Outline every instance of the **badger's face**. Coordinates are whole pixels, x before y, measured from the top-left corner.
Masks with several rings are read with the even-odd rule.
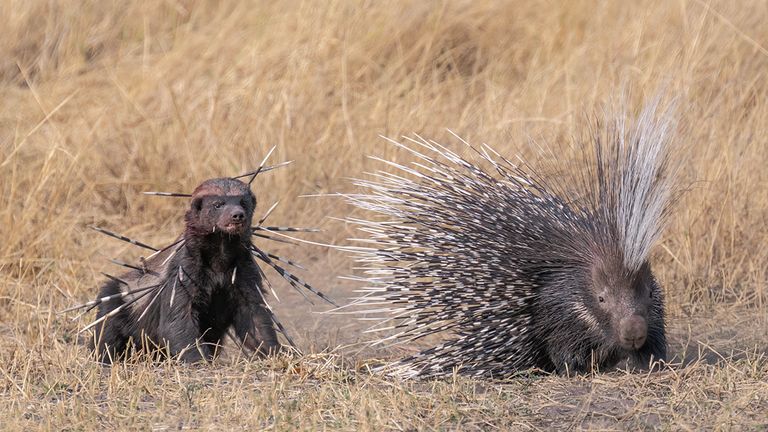
[[[630,272],[619,266],[607,266],[603,264],[594,267],[592,273],[592,286],[593,304],[597,314],[604,318],[608,324],[605,328],[605,336],[625,351],[635,351],[641,348],[646,342],[648,335],[648,322],[655,295],[658,295],[658,289],[651,272],[649,263],[645,263],[638,271]]]
[[[246,184],[236,180],[224,178],[209,180],[200,185],[193,194],[191,206],[187,214],[187,221],[188,227],[200,233],[224,233],[235,236],[247,235],[251,224],[256,203],[256,198]]]

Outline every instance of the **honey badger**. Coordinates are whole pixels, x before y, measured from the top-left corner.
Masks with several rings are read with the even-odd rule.
[[[293,343],[265,301],[265,275],[256,263],[254,257],[266,263],[297,289],[307,289],[333,305],[333,301],[278,265],[276,261],[299,267],[295,263],[263,251],[252,244],[251,235],[274,239],[257,231],[315,231],[291,228],[251,226],[257,200],[248,185],[234,178],[218,178],[204,181],[190,194],[151,193],[159,195],[190,197],[190,205],[185,215],[184,233],[172,244],[159,250],[145,244],[99,229],[103,233],[156,251],[138,266],[126,264],[132,270],[119,277],[108,276],[110,280],[101,287],[98,299],[70,309],[98,307],[97,319],[81,331],[96,328],[91,346],[98,360],[107,363],[123,359],[129,351],[150,351],[189,362],[212,359],[217,352],[216,348],[230,329],[245,348],[264,355],[281,351],[276,329],[284,334],[289,343]]]

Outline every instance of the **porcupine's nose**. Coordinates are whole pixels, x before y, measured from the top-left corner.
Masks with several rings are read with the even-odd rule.
[[[646,340],[647,334],[647,322],[643,317],[635,314],[621,321],[619,333],[620,343],[623,348],[627,350],[636,350],[643,346]]]
[[[245,213],[241,210],[236,210],[231,216],[231,220],[234,222],[243,222],[245,217]]]

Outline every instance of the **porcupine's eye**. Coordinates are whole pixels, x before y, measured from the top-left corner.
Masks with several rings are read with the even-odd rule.
[[[603,303],[604,302],[604,298],[601,296],[599,296],[598,299],[600,303]]]

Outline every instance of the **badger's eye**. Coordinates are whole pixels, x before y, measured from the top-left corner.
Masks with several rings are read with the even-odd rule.
[[[599,302],[603,303],[604,302],[604,298],[601,296],[598,297]]]

